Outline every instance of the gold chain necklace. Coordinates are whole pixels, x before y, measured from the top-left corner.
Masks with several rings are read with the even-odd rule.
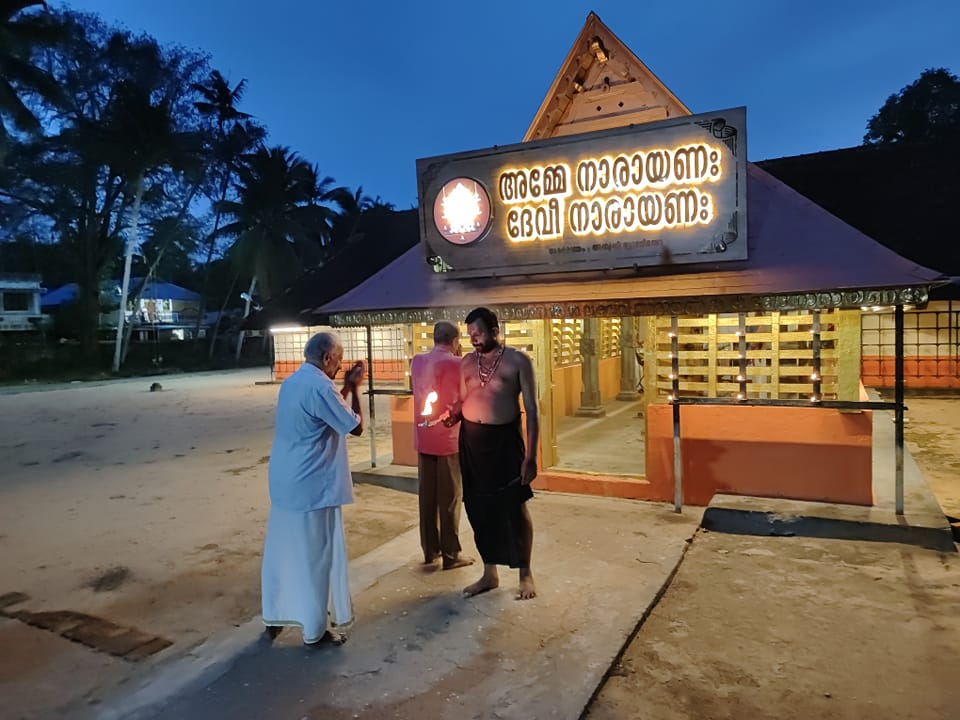
[[[505,345],[501,345],[500,350],[490,368],[485,370],[483,367],[482,357],[478,352],[478,377],[482,388],[492,379],[496,372],[502,359],[505,349]]]

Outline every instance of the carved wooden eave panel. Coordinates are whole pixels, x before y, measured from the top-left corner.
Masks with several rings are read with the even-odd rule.
[[[511,304],[491,303],[486,305],[503,321],[512,321],[602,317],[661,316],[689,316],[716,313],[808,311],[830,309],[858,309],[865,306],[925,305],[929,296],[929,286],[895,287],[763,295],[731,295],[667,298],[618,299],[568,302]],[[431,323],[456,317],[465,317],[476,305],[427,308],[342,312],[329,314],[329,323],[336,327],[348,327],[422,322]]]
[[[660,120],[692,113],[614,33],[608,29],[595,13],[591,12],[524,137],[524,141],[562,136]]]

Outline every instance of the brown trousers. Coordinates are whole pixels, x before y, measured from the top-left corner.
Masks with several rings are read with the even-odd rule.
[[[425,560],[431,562],[441,556],[444,562],[455,560],[461,552],[459,537],[460,508],[462,501],[462,481],[458,454],[441,456],[418,453],[420,526],[421,542]]]

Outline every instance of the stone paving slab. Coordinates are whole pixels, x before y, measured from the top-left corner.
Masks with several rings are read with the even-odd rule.
[[[0,613],[10,618],[39,629],[48,631],[93,649],[133,661],[138,660],[160,651],[172,645],[171,641],[143,631],[88,614],[68,610],[32,612],[28,610],[21,610],[11,613]]]
[[[718,494],[713,498],[703,517],[703,528],[736,534],[778,536],[800,536],[908,544],[944,552],[955,552],[954,539],[949,524],[943,514],[922,524],[911,523],[890,510],[859,506]]]

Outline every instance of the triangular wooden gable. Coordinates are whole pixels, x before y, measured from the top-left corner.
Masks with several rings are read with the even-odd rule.
[[[592,11],[559,71],[525,136],[524,141],[562,136],[660,120],[692,113]]]

